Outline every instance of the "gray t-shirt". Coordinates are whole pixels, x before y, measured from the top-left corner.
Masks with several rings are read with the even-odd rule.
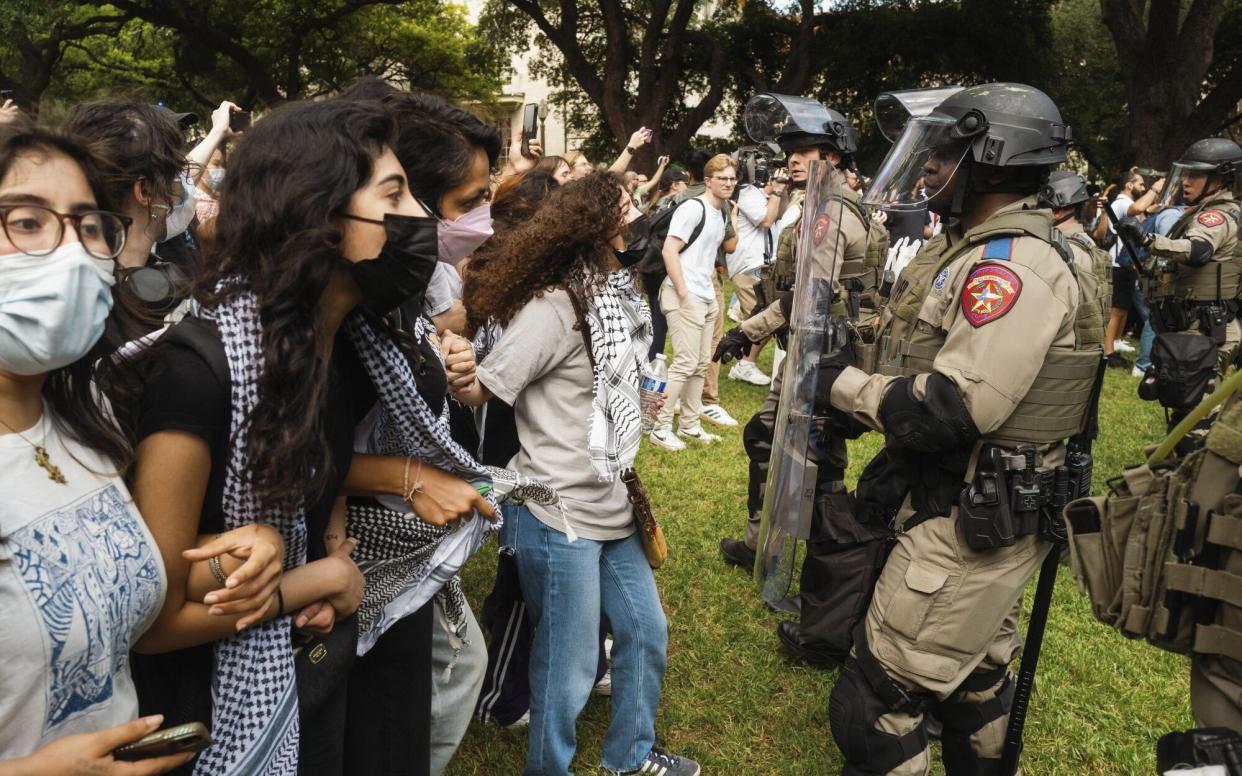
[[[603,541],[625,538],[634,531],[633,513],[619,477],[610,482],[597,480],[589,455],[588,440],[592,411],[593,375],[581,332],[574,329],[576,317],[567,292],[557,289],[530,300],[507,325],[501,337],[477,369],[478,379],[492,394],[514,407],[520,450],[508,466],[525,476],[546,482],[560,493],[565,514],[556,508],[527,503],[535,517],[550,527],[565,533],[566,519],[582,538]]]
[[[0,609],[5,619],[0,631],[0,760],[21,757],[64,735],[100,730],[131,720],[138,715],[138,702],[129,664],[130,649],[156,618],[163,603],[167,582],[160,552],[114,466],[102,456],[65,436],[53,422],[46,406],[39,425],[23,434],[30,440],[43,443],[51,463],[60,468],[66,483],[56,483],[35,463],[33,446],[15,434],[0,435],[0,592]]]

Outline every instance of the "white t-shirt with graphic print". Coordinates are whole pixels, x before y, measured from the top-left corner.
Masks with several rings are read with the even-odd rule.
[[[35,462],[35,448],[15,433],[0,436],[0,640],[0,760],[25,756],[48,742],[69,734],[96,731],[137,717],[138,703],[129,668],[129,649],[154,620],[163,603],[167,583],[159,550],[114,467],[98,454],[70,440],[57,430],[46,407],[40,423],[22,435],[34,443],[44,442],[51,463],[59,467],[67,482],[59,485]]]

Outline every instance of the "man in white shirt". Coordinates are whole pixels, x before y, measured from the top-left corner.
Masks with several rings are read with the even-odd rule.
[[[1128,363],[1114,352],[1115,344],[1120,343],[1129,312],[1133,306],[1137,283],[1137,268],[1133,267],[1122,241],[1116,237],[1111,221],[1105,216],[1108,232],[1115,237],[1110,250],[1113,260],[1113,299],[1107,324],[1104,345],[1106,359],[1110,366],[1129,367]],[[1118,222],[1130,216],[1143,217],[1148,207],[1154,204],[1164,180],[1159,181],[1149,190],[1142,176],[1133,169],[1122,175],[1121,191],[1109,205]]]
[[[760,271],[775,249],[772,227],[779,216],[783,184],[769,183],[765,188],[748,183],[739,190],[737,201],[737,244],[735,250],[726,256],[726,268],[739,300],[743,319],[759,312],[755,290],[759,283]],[[749,353],[735,363],[729,372],[729,378],[759,385],[769,385],[772,379],[757,367],[755,360],[765,343],[761,342],[752,347]]]
[[[728,253],[736,249],[736,238],[725,241],[727,212],[725,208],[736,184],[736,167],[729,156],[721,154],[708,161],[704,168],[705,193],[681,203],[672,218],[662,252],[668,276],[660,289],[659,303],[668,321],[673,350],[667,389],[668,397],[650,436],[653,443],[670,450],[683,450],[685,445],[680,436],[706,443],[718,441],[719,437],[704,430],[700,425],[701,399],[704,378],[712,355],[712,339],[716,317],[724,312],[717,305],[712,279],[716,257],[722,246]],[[680,398],[681,418],[677,435],[671,431],[674,408]]]

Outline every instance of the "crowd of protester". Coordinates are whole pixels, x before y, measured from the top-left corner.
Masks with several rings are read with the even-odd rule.
[[[603,741],[602,766],[613,773],[698,774],[697,764],[657,747],[656,719],[667,656],[667,624],[623,479],[640,447],[638,377],[671,345],[668,391],[648,438],[669,451],[720,440],[702,424],[738,425],[720,400],[716,350],[727,315],[739,321],[759,309],[756,288],[784,218],[785,180],[740,181],[737,158],[695,149],[646,173],[628,168],[653,133],[639,129],[606,171],[579,152],[545,157],[537,138],[508,137],[446,100],[363,79],[332,99],[281,106],[242,131],[230,128],[238,106],[224,101],[207,121],[136,101],[106,100],[77,105],[54,127],[7,114],[0,126],[0,403],[0,596],[7,619],[0,711],[0,774],[94,772],[437,774],[445,770],[472,719],[529,727],[526,774],[567,774],[577,744],[576,721],[592,692],[611,694],[612,722]],[[1151,330],[1132,264],[1103,208],[1165,234],[1177,215],[1155,205],[1164,180],[1131,169],[1090,202],[1078,220],[1114,260],[1107,352],[1119,366],[1128,324],[1141,335],[1135,371],[1150,366]],[[211,732],[206,749],[122,763],[112,752],[159,729],[198,722]],[[501,562],[480,625],[463,592],[458,571],[497,529]],[[928,213],[900,213],[887,224],[894,252],[931,237],[940,227]],[[727,378],[762,387],[772,379],[757,366],[761,341],[730,369]]]
[[[458,572],[502,522],[500,575],[491,599],[525,601],[521,722],[529,726],[528,773],[567,773],[576,748],[575,723],[591,692],[612,693],[613,721],[601,762],[611,772],[698,773],[697,764],[658,748],[655,724],[666,660],[667,626],[624,483],[638,449],[638,377],[648,364],[652,322],[629,269],[651,203],[672,193],[681,169],[663,160],[651,180],[627,169],[652,132],[640,129],[606,171],[581,154],[543,157],[537,138],[515,139],[503,167],[498,130],[449,102],[365,78],[331,99],[284,105],[239,127],[237,105],[224,101],[207,120],[136,101],[105,100],[77,105],[52,127],[7,113],[0,127],[0,483],[0,595],[8,621],[0,721],[0,773],[442,773],[476,712],[491,660],[486,634],[466,601]],[[177,752],[197,722],[211,736]]]

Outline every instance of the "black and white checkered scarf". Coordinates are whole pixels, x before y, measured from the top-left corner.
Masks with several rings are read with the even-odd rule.
[[[299,724],[289,615],[253,627],[215,643],[215,669],[212,685],[213,744],[199,756],[194,769],[196,776],[231,774],[295,776],[298,764]],[[261,509],[246,473],[250,471],[246,441],[250,419],[258,401],[258,385],[263,366],[260,319],[254,295],[241,290],[202,315],[216,322],[230,370],[231,390],[230,454],[223,495],[224,527],[231,529],[255,522],[271,522],[281,533],[285,542],[285,569],[306,563],[306,525],[302,510],[286,515]],[[346,321],[347,333],[374,386],[383,407],[405,439],[406,452],[491,491],[485,470],[454,442],[419,396],[409,363],[391,339],[355,311]]]
[[[592,411],[588,443],[592,466],[598,480],[613,481],[623,471],[633,466],[641,438],[641,416],[639,386],[646,356],[653,337],[650,310],[636,289],[632,271],[619,270],[609,274],[604,284],[586,306],[585,313],[589,327],[594,377]]]

